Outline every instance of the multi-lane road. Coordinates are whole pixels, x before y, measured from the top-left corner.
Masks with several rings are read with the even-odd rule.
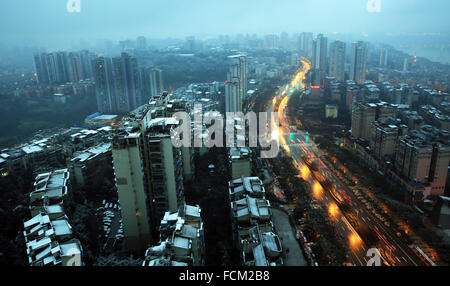
[[[311,65],[307,60],[302,60],[302,68],[295,74],[291,83],[280,88],[268,109],[269,114],[278,107],[276,111],[280,119],[280,126],[272,126],[273,133],[272,137],[278,137],[281,146],[294,161],[301,175],[306,182],[307,189],[311,191],[318,205],[327,211],[337,230],[343,237],[347,238],[350,251],[348,258],[351,265],[365,266],[370,258],[367,254],[369,247],[348,220],[348,212],[343,213],[339,206],[342,199],[351,209],[352,216],[357,218],[360,223],[368,227],[378,239],[376,246],[380,251],[385,265],[398,265],[413,266],[426,265],[397,233],[394,229],[390,228],[384,219],[376,216],[371,207],[361,202],[351,189],[338,178],[321,160],[316,154],[320,152],[312,139],[304,132],[290,127],[284,112],[288,102],[288,97],[294,89],[305,88],[304,78]],[[341,198],[341,201],[337,200],[336,196],[332,196],[324,187],[336,190]],[[331,186],[322,186],[325,180],[331,182]],[[315,162],[314,170],[310,170],[311,162]],[[302,158],[308,160],[307,164]]]

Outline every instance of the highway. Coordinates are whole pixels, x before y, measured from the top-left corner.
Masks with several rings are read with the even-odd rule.
[[[369,248],[347,218],[349,214],[344,215],[339,205],[345,204],[350,207],[351,215],[357,218],[359,223],[370,228],[377,237],[376,247],[380,250],[385,265],[420,266],[426,265],[406,243],[403,239],[396,236],[396,232],[388,226],[382,217],[376,217],[373,209],[363,204],[350,188],[346,185],[325,165],[317,154],[322,154],[313,141],[305,132],[289,126],[285,113],[289,97],[295,89],[305,89],[305,75],[310,67],[310,63],[304,58],[301,67],[294,76],[291,83],[280,88],[269,107],[268,112],[272,112],[278,103],[278,115],[280,119],[280,126],[274,129],[273,125],[271,130],[276,130],[271,136],[273,138],[278,137],[280,144],[287,154],[291,156],[302,177],[306,182],[307,187],[312,193],[318,204],[328,212],[331,220],[335,223],[336,229],[342,236],[348,238],[350,252],[347,258],[351,264],[359,266],[366,265],[369,258],[366,254]],[[331,182],[332,188],[338,192],[333,197],[323,186],[324,181]],[[311,170],[311,162],[314,162],[315,170]],[[304,162],[304,158],[309,162]]]

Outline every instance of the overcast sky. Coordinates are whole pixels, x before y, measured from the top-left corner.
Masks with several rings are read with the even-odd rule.
[[[449,20],[450,0],[381,0],[381,12],[370,13],[366,8],[367,0],[148,0],[81,0],[81,13],[69,13],[66,8],[67,0],[0,0],[0,40],[21,45],[37,44],[43,46],[52,46],[58,43],[65,44],[79,42],[81,38],[90,41],[98,38],[115,40],[133,38],[142,35],[152,38],[183,37],[193,35],[201,38],[219,34],[256,33],[260,34],[285,32],[294,33],[303,31],[320,32],[360,33],[364,32],[368,34],[393,32],[420,33],[448,33],[450,29]]]

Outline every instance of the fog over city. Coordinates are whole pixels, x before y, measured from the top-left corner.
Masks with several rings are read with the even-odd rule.
[[[69,13],[66,8],[67,0],[3,0],[1,4],[0,26],[2,27],[2,42],[24,45],[36,44],[46,47],[64,47],[80,40],[94,40],[100,38],[117,40],[144,35],[155,38],[180,37],[191,35],[199,37],[207,37],[222,34],[254,33],[261,34],[285,32],[294,33],[298,31],[352,33],[370,35],[393,33],[442,33],[449,33],[448,16],[450,1],[444,0],[425,1],[421,0],[381,0],[378,8],[375,0],[370,12],[367,0],[249,0],[245,1],[235,0],[222,1],[200,0],[166,0],[162,1],[150,0],[81,0],[80,13]]]
[[[162,278],[167,282],[194,281],[216,286],[218,281],[277,281],[284,277],[304,284],[308,270],[323,266],[418,266],[422,277],[434,277],[421,268],[450,265],[450,29],[450,0],[0,0],[0,266],[145,266],[152,280]],[[323,277],[359,283],[347,267],[325,275],[312,271],[315,284]],[[358,271],[367,277],[385,279],[379,285],[390,282],[385,276]],[[154,266],[185,266],[162,271]],[[315,266],[300,270],[280,266]],[[73,278],[65,273],[65,280],[52,278],[57,284]],[[125,278],[137,280],[128,267]],[[38,270],[29,275],[25,275],[37,281]],[[190,266],[218,266],[222,268],[195,268]],[[397,274],[415,279],[414,275]]]

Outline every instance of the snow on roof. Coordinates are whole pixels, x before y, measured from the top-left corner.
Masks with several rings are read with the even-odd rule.
[[[5,153],[1,153],[0,156],[1,157],[5,159],[9,158],[11,156],[9,154]]]
[[[238,217],[242,217],[248,215],[250,213],[248,208],[243,208],[245,209],[241,209],[237,211],[236,216]]]
[[[94,118],[96,120],[110,120],[114,119],[118,117],[118,115],[100,115]]]
[[[78,244],[74,242],[70,243],[60,244],[61,254],[64,256],[71,256],[75,254],[81,254],[81,251]]]
[[[281,251],[280,246],[278,239],[278,236],[271,232],[267,233],[262,233],[263,246],[271,251]]]
[[[183,236],[191,238],[197,238],[198,234],[198,229],[196,227],[189,225],[183,225],[182,232],[181,232]]]
[[[29,220],[25,222],[24,223],[24,228],[28,228],[34,225],[41,224],[45,224],[50,222],[50,219],[48,215],[45,215],[39,214]]]
[[[195,206],[185,205],[185,210],[184,208],[185,215],[189,216],[194,217],[200,218],[200,213],[201,211],[199,206]]]
[[[150,128],[154,126],[161,125],[176,125],[178,124],[178,120],[176,118],[172,117],[159,117],[161,118],[156,118],[149,121],[147,125],[147,128]]]
[[[78,155],[74,157],[71,161],[78,161],[83,162],[100,154],[108,152],[111,146],[111,143],[105,143],[90,148],[80,152],[81,153],[77,153]]]
[[[43,150],[44,150],[43,148],[37,145],[28,145],[30,146],[26,146],[21,149],[27,154],[29,154],[42,151]]]
[[[61,205],[49,205],[44,207],[45,209],[48,214],[59,213],[63,213],[64,211]]]
[[[64,219],[62,220],[55,220],[51,222],[53,227],[55,230],[55,235],[58,236],[63,235],[67,235],[72,234],[72,228],[68,222],[66,222],[68,221]]]
[[[190,239],[188,238],[183,237],[179,236],[175,236],[173,242],[173,244],[174,246],[179,248],[190,249]]]
[[[253,248],[253,253],[255,264],[255,266],[268,266],[268,264],[264,251],[263,246],[260,244]]]
[[[31,241],[26,244],[27,246],[27,250],[34,250],[34,251],[42,248],[47,246],[51,244],[51,239],[48,237],[46,237],[39,240],[35,240]]]

